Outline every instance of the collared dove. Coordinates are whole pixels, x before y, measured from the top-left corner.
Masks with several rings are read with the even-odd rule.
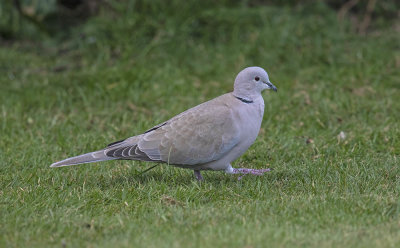
[[[262,169],[232,168],[231,163],[245,152],[254,142],[259,132],[263,117],[264,109],[264,101],[260,92],[266,89],[278,90],[270,81],[267,72],[259,67],[248,67],[241,71],[235,79],[233,92],[225,94],[190,109],[148,130],[142,134],[109,144],[106,148],[63,160],[52,164],[51,167],[58,167],[95,162],[110,160],[136,160],[157,162],[194,170],[194,175],[199,180],[203,180],[200,170],[222,170],[230,174],[247,174],[262,175],[270,169]]]

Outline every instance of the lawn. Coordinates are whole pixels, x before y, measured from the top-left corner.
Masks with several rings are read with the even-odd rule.
[[[99,14],[72,28],[64,36],[21,39],[0,42],[0,247],[286,247],[400,247],[400,38],[398,24],[384,21],[373,25],[366,35],[355,33],[350,18],[338,20],[336,11],[322,3],[294,7],[270,5],[250,6],[239,5],[197,6],[193,2],[151,5],[130,3],[125,5],[119,0],[111,10],[102,10]],[[139,173],[154,164],[134,161],[113,161],[61,168],[49,168],[51,163],[72,156],[102,148],[107,144],[142,132],[193,106],[232,90],[234,77],[242,69],[253,64],[265,68],[279,92],[264,92],[265,112],[261,131],[254,145],[234,163],[234,167],[273,168],[272,172],[260,177],[247,175],[238,181],[238,176],[215,172],[203,172],[204,182],[196,182],[192,171],[161,165],[143,175]]]

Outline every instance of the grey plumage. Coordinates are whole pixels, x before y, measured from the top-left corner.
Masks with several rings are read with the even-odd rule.
[[[198,170],[224,170],[228,173],[236,173],[230,163],[246,151],[249,146],[253,143],[259,132],[264,110],[264,102],[260,92],[265,89],[276,89],[269,80],[268,75],[261,67],[248,67],[238,74],[235,81],[234,91],[223,95],[192,108],[148,130],[142,134],[112,143],[104,149],[70,158],[54,163],[50,167],[58,167],[116,159],[150,161],[166,163],[176,166],[195,170],[196,178],[202,178]]]
[[[115,158],[105,155],[103,150],[99,150],[101,151],[92,152],[84,154],[69,158],[66,159],[52,164],[51,167],[58,167],[74,165],[81,164],[110,160],[116,159]]]

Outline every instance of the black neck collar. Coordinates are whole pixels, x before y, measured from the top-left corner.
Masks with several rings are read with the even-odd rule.
[[[253,103],[253,101],[252,100],[248,100],[240,97],[235,96],[236,98],[243,102],[248,104],[249,103]]]

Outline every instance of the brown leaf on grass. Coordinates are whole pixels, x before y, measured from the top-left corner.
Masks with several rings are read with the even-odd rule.
[[[172,197],[165,195],[164,194],[161,198],[161,202],[165,205],[170,206],[183,206],[185,205],[181,202],[177,200]]]
[[[310,138],[307,138],[306,140],[306,144],[313,144],[314,142],[314,140]]]
[[[352,93],[358,96],[364,96],[370,93],[374,93],[376,92],[372,87],[368,86],[364,86],[359,88],[353,89],[352,88]]]
[[[316,155],[312,156],[312,159],[316,160],[317,159],[322,156],[319,154]]]

